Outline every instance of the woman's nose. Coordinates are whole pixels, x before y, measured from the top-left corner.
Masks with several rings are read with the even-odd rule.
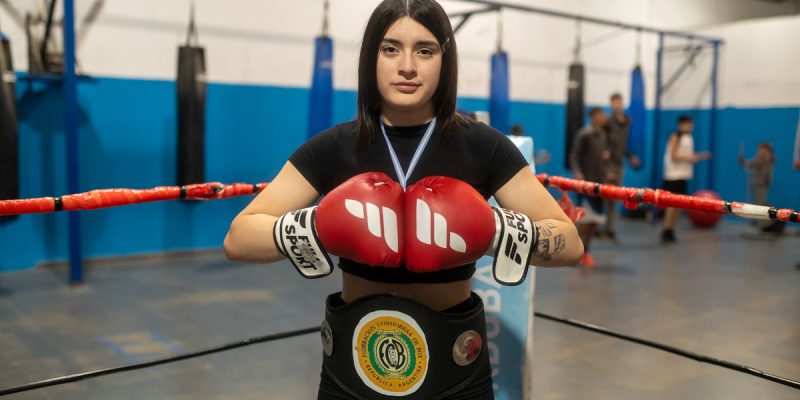
[[[399,61],[399,73],[405,75],[412,74],[416,73],[416,66],[413,54],[409,53],[404,53],[406,54],[402,55]]]

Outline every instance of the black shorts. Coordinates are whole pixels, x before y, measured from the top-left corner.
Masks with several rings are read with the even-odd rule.
[[[688,188],[688,180],[665,180],[663,183],[662,189],[669,191],[676,194],[687,194]]]
[[[404,399],[493,400],[492,373],[487,350],[486,324],[482,300],[473,292],[467,301],[452,309],[437,312],[409,299],[390,295],[370,296],[347,304],[342,301],[339,292],[329,296],[326,302],[326,321],[329,333],[323,343],[330,343],[325,349],[318,400]],[[416,387],[407,393],[398,392],[391,395],[378,392],[397,389],[405,387]],[[462,349],[461,343],[466,346],[457,358],[455,349]]]

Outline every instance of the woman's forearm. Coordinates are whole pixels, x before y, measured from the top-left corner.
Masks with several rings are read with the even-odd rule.
[[[277,217],[264,214],[252,214],[236,216],[224,241],[224,250],[228,259],[235,261],[266,263],[277,261],[285,257],[276,248],[273,237],[273,227]],[[539,238],[530,264],[544,267],[567,266],[575,265],[583,254],[583,245],[573,224],[553,219],[536,221]]]
[[[573,223],[551,219],[547,219],[534,222],[537,226],[539,235],[538,240],[531,262],[532,265],[545,267],[568,266],[575,266],[583,255],[583,244]]]
[[[225,253],[229,260],[265,263],[277,261],[285,257],[277,250],[273,237],[273,227],[278,217],[265,214],[250,214],[246,215],[240,215],[235,218],[224,241]]]

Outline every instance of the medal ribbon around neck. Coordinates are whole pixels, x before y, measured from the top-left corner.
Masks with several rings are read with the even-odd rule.
[[[433,133],[436,123],[436,117],[433,117],[422,139],[418,145],[410,163],[407,172],[404,172],[402,168],[391,143],[385,129],[383,118],[380,119],[380,126],[391,157],[393,165],[395,169],[398,180],[404,190],[406,189],[408,180],[416,166]]]

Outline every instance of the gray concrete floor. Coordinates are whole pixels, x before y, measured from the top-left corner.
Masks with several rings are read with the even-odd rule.
[[[341,284],[338,276],[312,281],[301,279],[287,263],[264,266],[231,264],[219,253],[159,260],[119,261],[90,268],[85,285],[68,287],[65,269],[44,269],[0,274],[0,389],[36,380],[156,358],[232,342],[250,337],[311,326],[321,322],[323,297]],[[677,245],[663,247],[658,244],[658,226],[623,220],[619,228],[620,245],[595,241],[593,254],[599,265],[595,270],[565,268],[537,270],[536,310],[585,321],[800,381],[800,272],[793,268],[800,259],[800,237],[790,235],[774,242],[741,239],[740,233],[751,229],[745,224],[728,222],[710,232],[683,227]],[[736,372],[537,318],[534,331],[535,358],[533,372],[535,399],[800,399],[800,391]],[[321,347],[316,334],[234,350],[178,363],[8,396],[13,399],[315,399]]]

